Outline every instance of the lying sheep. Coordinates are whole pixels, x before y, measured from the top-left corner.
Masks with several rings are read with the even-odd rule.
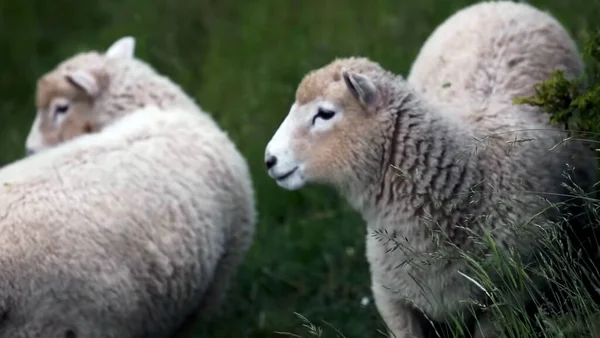
[[[232,272],[240,262],[251,241],[255,216],[250,178],[246,164],[225,134],[214,127],[213,122],[204,115],[184,109],[147,107],[128,114],[98,133],[86,135],[13,163],[0,170],[0,198],[3,202],[0,223],[0,245],[3,249],[0,261],[3,271],[0,280],[1,337],[172,337],[186,322],[186,316],[213,310]]]
[[[215,313],[229,282],[252,242],[256,217],[252,183],[247,163],[234,144],[209,115],[203,112],[175,85],[132,56],[133,40],[127,38],[114,44],[106,54],[88,53],[73,57],[40,80],[37,94],[38,114],[26,147],[36,154],[0,169],[0,215],[0,245],[3,249],[0,261],[3,271],[0,277],[0,337],[185,337],[197,319]]]
[[[368,228],[366,247],[372,278],[372,288],[377,308],[395,337],[425,337],[422,314],[435,322],[446,322],[454,315],[471,316],[467,300],[485,301],[485,293],[469,279],[470,271],[465,259],[458,257],[436,260],[434,256],[442,249],[456,249],[484,258],[486,253],[477,243],[484,234],[491,234],[500,248],[516,248],[525,260],[540,249],[536,230],[555,226],[561,216],[557,208],[548,207],[568,200],[565,172],[585,191],[591,191],[597,177],[593,153],[579,142],[564,142],[564,133],[542,121],[538,110],[513,104],[501,97],[484,100],[471,99],[465,94],[463,101],[443,105],[417,87],[365,57],[340,58],[306,75],[297,89],[295,101],[289,113],[266,146],[265,160],[269,175],[284,189],[297,190],[308,184],[324,184],[336,188],[364,218]],[[504,30],[496,31],[505,45],[491,38],[470,41],[495,58],[464,56],[487,71],[487,76],[463,74],[453,81],[494,93],[504,90],[508,93],[523,92],[526,85],[521,82],[540,78],[527,72],[546,73],[564,60],[577,58],[576,51],[567,44],[561,49],[551,49],[545,39],[530,41],[521,37],[558,29],[557,35],[563,34],[560,26],[547,25],[545,30],[527,32],[530,26],[519,24],[519,16],[515,14],[513,27],[521,27],[521,31]],[[480,314],[475,336],[495,336],[495,329],[489,314]],[[493,66],[510,63],[517,56],[506,51],[517,51],[524,58],[512,68]],[[487,25],[499,26],[492,19],[479,22],[479,31],[487,31]],[[562,57],[546,55],[543,51],[570,54]],[[546,56],[545,62],[530,59],[530,55]],[[472,17],[464,16],[464,26],[469,29]],[[571,71],[576,74],[580,63],[572,62],[573,67]],[[511,21],[509,16],[498,16],[499,21]],[[425,83],[436,79],[424,76]],[[510,84],[518,88],[511,92]],[[543,199],[533,192],[541,192]]]

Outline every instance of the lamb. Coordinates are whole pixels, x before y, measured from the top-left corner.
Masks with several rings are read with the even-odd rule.
[[[40,80],[37,93],[38,113],[26,146],[33,154],[0,169],[0,198],[3,202],[0,212],[0,244],[3,248],[0,263],[3,272],[0,277],[0,337],[186,337],[198,320],[214,314],[220,305],[232,277],[252,242],[257,217],[252,182],[247,163],[232,141],[207,112],[203,112],[175,85],[132,56],[133,39],[118,40],[105,54],[88,53],[74,57]]]
[[[519,5],[523,12],[531,11],[530,6],[515,4],[515,10],[477,24],[477,32],[493,31],[495,35],[470,41],[486,57],[462,56],[470,61],[462,69],[474,71],[460,74],[440,67],[440,81],[451,80],[460,99],[445,98],[440,89],[435,95],[436,75],[426,75],[421,59],[415,62],[412,83],[386,70],[379,64],[365,57],[339,58],[307,74],[300,83],[291,109],[266,146],[265,163],[269,174],[283,189],[296,190],[312,184],[328,185],[340,192],[367,223],[366,253],[370,266],[372,291],[378,310],[394,337],[426,337],[422,316],[440,324],[454,316],[473,317],[465,300],[485,301],[485,293],[470,280],[467,262],[460,257],[421,262],[443,249],[454,248],[484,258],[487,252],[475,245],[478,236],[489,233],[500,248],[516,248],[524,260],[541,250],[536,231],[556,226],[561,216],[559,207],[571,194],[563,184],[570,180],[589,193],[598,176],[593,153],[579,141],[564,142],[564,132],[540,117],[542,113],[535,108],[513,104],[505,97],[523,92],[550,69],[566,65],[574,75],[579,71],[579,62],[564,62],[578,58],[570,42],[557,49],[555,40],[534,39],[535,34],[564,35],[562,26],[539,23],[546,29],[537,29],[533,23],[520,24]],[[497,333],[489,313],[477,314],[475,337],[490,337]],[[464,31],[472,29],[477,16],[462,15]],[[561,58],[544,52],[569,54]],[[481,6],[509,6],[505,4],[482,4]],[[381,241],[385,233],[391,240]],[[532,37],[534,44],[523,36]]]

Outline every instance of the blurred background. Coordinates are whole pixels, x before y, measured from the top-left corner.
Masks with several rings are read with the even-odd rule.
[[[0,0],[0,135],[2,146],[0,164],[4,165],[24,155],[24,142],[34,115],[33,96],[38,77],[78,51],[91,49],[104,50],[114,41],[124,35],[133,35],[137,40],[136,54],[179,84],[227,130],[251,164],[259,206],[260,219],[254,245],[235,279],[221,314],[198,328],[198,337],[278,337],[284,332],[306,337],[310,331],[297,313],[324,329],[323,337],[341,337],[336,330],[348,337],[382,337],[383,326],[370,297],[369,274],[364,255],[364,226],[362,220],[333,192],[323,188],[313,187],[294,192],[282,190],[267,176],[263,162],[264,147],[292,105],[296,86],[307,71],[322,66],[336,57],[360,55],[374,59],[393,72],[406,75],[420,47],[434,28],[455,11],[474,2],[463,0],[425,0],[421,1],[363,0],[95,0]],[[530,3],[555,15],[581,45],[600,17],[600,0],[537,0]]]

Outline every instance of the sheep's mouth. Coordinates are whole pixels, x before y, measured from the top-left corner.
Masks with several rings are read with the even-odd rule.
[[[287,173],[275,178],[278,181],[282,181],[288,178],[293,174],[295,173],[298,168],[299,167],[296,167]]]

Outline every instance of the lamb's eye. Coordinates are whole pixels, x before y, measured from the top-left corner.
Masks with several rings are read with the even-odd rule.
[[[324,120],[328,120],[332,118],[335,114],[335,111],[319,108],[318,112],[317,113],[313,118],[312,124],[313,123],[314,125],[315,120],[318,118],[320,118]]]
[[[55,108],[55,113],[58,114],[63,114],[67,112],[69,108],[69,105],[67,104],[57,104]]]

